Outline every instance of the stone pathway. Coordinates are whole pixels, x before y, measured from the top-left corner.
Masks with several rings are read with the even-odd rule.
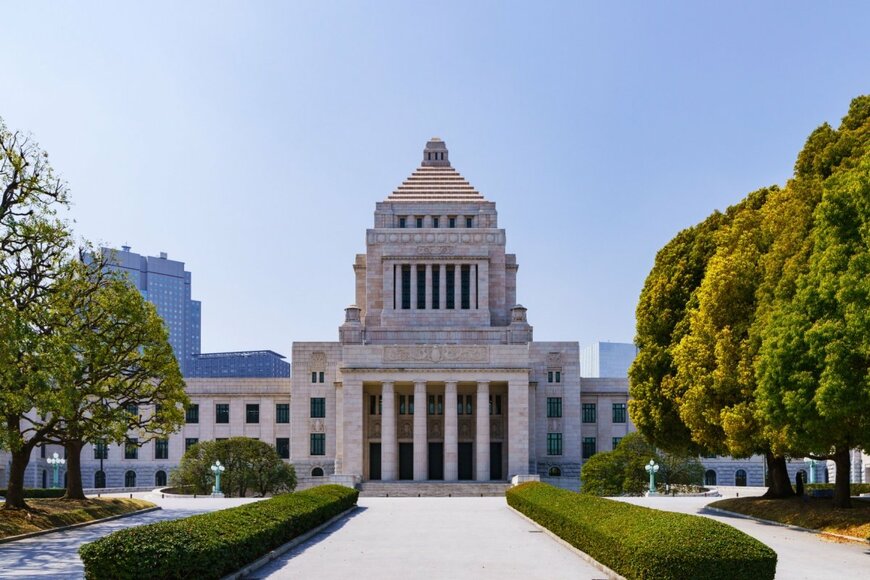
[[[185,517],[199,513],[232,507],[256,500],[252,498],[240,499],[213,499],[209,498],[187,499],[161,499],[146,493],[133,493],[134,497],[148,500],[160,505],[163,509],[136,516],[132,516],[61,532],[57,532],[0,545],[0,578],[32,579],[83,579],[84,568],[77,551],[81,545],[123,528]]]
[[[440,579],[521,578],[525,580],[592,579],[605,578],[603,573],[508,508],[503,497],[478,498],[360,498],[358,510],[253,574],[251,578],[317,578]]]

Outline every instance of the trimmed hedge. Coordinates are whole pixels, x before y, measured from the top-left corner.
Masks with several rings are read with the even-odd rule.
[[[276,496],[271,499],[173,521],[163,522],[121,530],[80,548],[79,553],[85,565],[85,577],[89,579],[144,579],[219,578],[236,571],[283,544],[325,522],[356,504],[359,491],[336,485],[324,485],[301,492]]]
[[[61,488],[24,488],[24,499],[31,498],[35,499],[38,498],[59,498],[65,495],[67,489]],[[0,489],[0,497],[6,497],[8,490],[6,489]]]
[[[870,483],[850,483],[851,495],[854,497],[864,493],[870,493]],[[834,483],[823,484],[825,483],[818,483],[816,484],[805,484],[805,490],[809,491],[818,490],[827,490],[834,491]]]
[[[735,578],[774,579],[777,557],[774,551],[759,541],[732,527],[708,518],[651,509],[560,489],[542,483],[532,482],[509,489],[506,495],[510,505],[596,560],[629,579],[640,578],[672,579],[701,578],[708,580],[731,580]]]

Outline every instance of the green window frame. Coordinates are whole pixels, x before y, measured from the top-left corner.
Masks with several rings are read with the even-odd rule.
[[[325,418],[326,415],[325,398],[321,397],[312,397],[310,400],[310,418]]]
[[[562,418],[562,397],[547,397],[547,418]]]
[[[597,423],[597,412],[595,403],[582,403],[582,423]]]
[[[612,410],[612,423],[626,423],[627,409],[626,403],[613,403]]]
[[[547,433],[547,455],[554,456],[562,456],[562,433]]]
[[[165,438],[155,439],[155,459],[168,459],[169,451],[169,440]]]
[[[613,437],[612,440],[612,450],[616,449],[623,438],[621,437]]]
[[[188,424],[199,424],[199,404],[190,404],[185,411],[185,422]]]
[[[288,403],[276,403],[276,423],[283,424],[288,424],[290,421],[290,412]]]
[[[290,455],[290,442],[289,438],[276,438],[276,451],[281,459],[289,459]]]
[[[315,456],[320,456],[325,455],[325,434],[321,433],[311,433],[310,436],[310,455]]]
[[[125,459],[138,459],[138,452],[139,448],[138,443],[138,438],[128,438],[125,443]]]
[[[597,451],[597,445],[595,437],[584,437],[582,443],[582,458],[587,459],[591,458]]]
[[[198,438],[185,438],[185,452],[186,452],[193,446],[197,444],[198,444],[199,440]]]
[[[259,424],[259,404],[246,404],[246,424]]]
[[[215,423],[222,424],[228,424],[230,421],[230,405],[225,403],[220,404],[215,404]]]

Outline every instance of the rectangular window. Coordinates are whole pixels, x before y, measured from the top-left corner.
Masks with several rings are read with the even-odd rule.
[[[582,423],[597,423],[596,403],[582,403]]]
[[[613,403],[612,418],[613,423],[626,423],[626,403]]]
[[[405,228],[406,226],[406,218],[404,217],[399,217],[399,228]]]
[[[378,396],[376,395],[370,395],[369,412],[370,415],[378,415],[378,404],[377,400]]]
[[[198,444],[199,439],[197,438],[186,438],[185,441],[185,452],[189,450],[192,446]]]
[[[134,403],[129,403],[126,407],[127,412],[137,418],[139,414],[138,410],[138,406]]]
[[[615,450],[618,446],[622,439],[622,437],[613,437],[612,440],[612,449]]]
[[[473,396],[471,395],[466,395],[465,399],[466,407],[466,415],[472,415],[473,413]]]
[[[192,404],[187,407],[185,414],[185,420],[187,424],[197,424],[199,421],[199,404]]]
[[[466,228],[472,228],[473,226],[473,218],[471,217],[466,217]]]
[[[554,378],[554,374],[553,371],[548,371],[547,380],[548,383],[552,383]]]
[[[457,396],[457,414],[459,415],[463,415],[464,413],[464,399],[463,395],[459,394]]]
[[[436,411],[437,415],[443,415],[443,396],[441,395],[437,395],[437,402]]]
[[[107,444],[105,440],[100,440],[94,444],[94,459],[108,459],[108,448]]]
[[[498,415],[502,415],[502,396],[500,395],[496,395],[495,398],[495,414]]]
[[[547,455],[554,456],[562,456],[562,433],[547,433]]]
[[[317,383],[317,372],[312,372],[311,375],[311,383]]]
[[[216,404],[215,417],[215,422],[219,424],[228,424],[229,422],[230,408],[229,404]]]
[[[435,395],[428,395],[428,415],[435,415]]]
[[[408,414],[413,415],[414,413],[414,395],[409,395],[408,398]]]
[[[411,270],[410,265],[401,265],[401,294],[402,298],[401,305],[402,309],[411,309]]]
[[[321,433],[311,433],[310,436],[310,455],[315,456],[321,455],[319,456],[325,455],[325,434]]]
[[[286,424],[290,422],[289,404],[285,403],[276,403],[276,423],[282,424]]]
[[[450,310],[455,309],[455,266],[451,265],[446,265],[446,309]]]
[[[439,221],[440,221],[438,217],[433,217],[433,228],[439,228]]]
[[[138,438],[127,438],[125,445],[125,459],[138,459]]]
[[[324,383],[325,381],[325,372],[322,371],[318,373],[319,383]]]
[[[420,264],[416,266],[417,286],[417,309],[426,309],[426,278],[425,265]]]
[[[432,270],[432,281],[431,294],[432,298],[431,309],[440,309],[440,265],[434,264]]]
[[[557,383],[561,383],[561,373],[560,371],[556,371],[555,374],[555,382]]]
[[[402,415],[406,414],[406,396],[404,395],[400,395],[399,398],[399,414]]]
[[[164,460],[168,458],[169,443],[168,439],[157,439],[155,442],[155,459],[159,460],[162,459]]]
[[[276,438],[276,450],[278,454],[281,459],[289,459],[290,455],[290,442],[289,438]]]
[[[562,397],[547,397],[547,418],[558,418],[562,417]]]
[[[470,309],[470,265],[460,265],[461,279],[461,309]]]
[[[417,217],[416,220],[416,228],[423,228],[423,217]]]
[[[582,459],[588,459],[593,456],[596,452],[596,437],[584,437],[582,443]]]
[[[246,423],[251,424],[255,424],[259,423],[259,404],[246,404]]]
[[[319,397],[312,397],[310,400],[310,414],[311,418],[325,418],[326,414],[325,403],[325,398]]]
[[[448,217],[448,227],[451,228],[455,228],[456,226],[456,218],[454,217]]]

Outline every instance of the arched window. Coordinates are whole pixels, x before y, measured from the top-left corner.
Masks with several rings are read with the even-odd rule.
[[[747,476],[746,471],[742,469],[738,469],[735,474],[735,486],[747,486]]]
[[[128,470],[125,474],[125,487],[136,487],[136,471]]]
[[[553,466],[549,468],[548,475],[551,477],[561,477],[561,470],[558,466]]]
[[[94,488],[106,488],[106,477],[104,471],[99,470],[94,473]]]
[[[155,477],[155,485],[159,487],[166,486],[167,484],[167,477],[166,472],[161,470],[156,472]]]
[[[42,470],[42,488],[44,489],[48,487],[47,482],[47,472],[46,470]]]
[[[312,469],[311,474],[312,477],[322,477],[324,476],[324,472],[322,468],[320,467],[316,467]]]
[[[709,486],[713,486],[717,485],[717,472],[711,469],[705,471],[704,480],[704,485]]]

